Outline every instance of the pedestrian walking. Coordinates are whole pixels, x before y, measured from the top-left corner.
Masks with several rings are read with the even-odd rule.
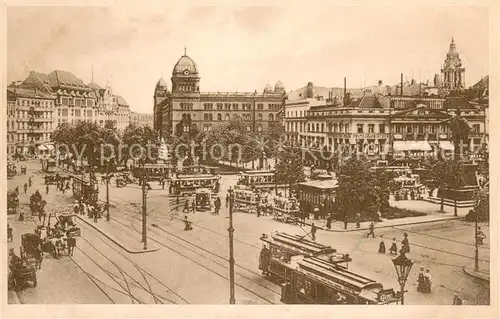
[[[316,239],[316,234],[317,228],[314,223],[312,223],[311,228],[311,236],[313,241],[317,240]]]
[[[28,180],[29,187],[33,186],[32,185],[32,180],[31,175]]]
[[[180,200],[178,195],[176,198],[176,202],[175,209],[177,211],[180,204]]]
[[[316,221],[319,217],[319,210],[318,206],[315,206],[313,213],[314,214],[314,218]]]
[[[47,184],[46,187],[46,194],[50,193],[49,192],[49,184]]]
[[[386,253],[386,248],[383,238],[382,234],[381,237],[380,235],[381,241],[379,245],[379,248],[378,252],[384,254]]]
[[[375,237],[374,230],[374,225],[373,221],[372,221],[369,226],[369,231],[366,237],[368,238],[371,234],[373,239]]]
[[[97,223],[98,219],[98,213],[96,208],[94,207],[91,208],[92,212],[93,218],[94,223]]]
[[[194,198],[192,201],[191,207],[193,215],[194,214],[196,210],[196,203]]]
[[[23,187],[24,188],[24,192],[26,195],[27,191],[28,185],[26,182]]]
[[[356,228],[358,228],[359,230],[360,226],[360,215],[358,214],[356,214],[355,218]]]
[[[24,208],[21,208],[21,212],[20,212],[18,220],[20,221],[24,221],[25,211],[24,213]]]
[[[188,220],[188,216],[185,216],[184,223],[185,223],[185,227],[184,230],[187,231],[192,230],[192,222]]]
[[[229,192],[226,196],[225,204],[226,208],[228,208],[230,200],[230,195]]]
[[[327,219],[326,226],[330,231],[331,227],[331,226],[333,218],[331,213],[329,213]]]
[[[402,249],[405,253],[409,253],[410,251],[409,241],[408,239],[408,235],[405,231],[404,235],[404,239],[402,241]]]
[[[76,246],[76,238],[74,237],[68,237],[67,241],[68,249],[68,254],[69,256],[73,256],[74,249]]]
[[[8,239],[7,237],[8,243],[9,241],[12,242],[13,240],[13,229],[10,225],[9,223],[7,226],[7,235]]]
[[[393,241],[391,246],[389,250],[390,254],[395,255],[397,255],[397,249],[396,238],[393,238]]]
[[[63,184],[61,186],[61,190],[64,196],[65,193],[65,189],[66,190]]]
[[[189,205],[188,200],[186,200],[184,205],[183,212],[184,213],[189,213]]]

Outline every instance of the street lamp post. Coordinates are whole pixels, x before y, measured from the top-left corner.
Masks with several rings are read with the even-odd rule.
[[[106,210],[107,212],[106,219],[109,223],[110,220],[110,216],[109,201],[109,160],[106,160]]]
[[[234,262],[233,239],[234,228],[233,227],[233,206],[234,202],[233,191],[231,186],[228,191],[230,196],[229,215],[229,226],[228,230],[229,234],[229,250],[230,258],[229,256],[230,286],[230,304],[235,304],[235,295],[234,266]]]
[[[394,259],[392,261],[395,267],[397,273],[398,279],[398,281],[400,285],[401,305],[404,305],[404,296],[405,290],[404,290],[407,279],[410,271],[412,267],[413,263],[411,260],[406,257],[404,250],[401,250],[400,255]]]

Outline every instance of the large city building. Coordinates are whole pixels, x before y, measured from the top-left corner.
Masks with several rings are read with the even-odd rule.
[[[16,153],[22,154],[29,152],[34,153],[45,152],[54,147],[49,143],[54,126],[55,96],[50,93],[41,91],[36,88],[32,89],[14,87],[7,87],[7,154],[9,157]]]
[[[427,85],[413,81],[392,87],[382,85],[380,80],[377,86],[360,89],[346,89],[318,87],[310,83],[304,87],[289,93],[284,110],[284,122],[287,139],[311,151],[306,159],[310,163],[322,166],[326,165],[329,152],[341,149],[346,149],[374,154],[386,154],[394,152],[424,153],[438,149],[452,151],[451,135],[448,120],[459,113],[467,120],[471,128],[469,149],[476,150],[488,143],[488,132],[487,101],[484,97],[487,87],[482,79],[476,86],[479,97],[472,101],[467,100],[460,92],[464,87],[464,72],[453,40],[443,69],[444,83],[439,76],[435,80],[435,85]],[[322,151],[324,156],[318,156]]]
[[[285,89],[282,83],[278,81],[273,88],[268,83],[262,92],[200,92],[200,73],[194,60],[187,56],[185,52],[174,66],[171,79],[171,92],[168,88],[166,81],[162,79],[158,81],[154,93],[154,129],[163,135],[168,133],[181,134],[187,132],[195,126],[198,130],[209,131],[214,125],[228,121],[231,117],[239,116],[248,123],[247,130],[258,133],[266,131],[271,123],[275,123],[278,111],[282,108],[286,95]]]
[[[151,128],[155,127],[154,126],[154,114],[148,113],[143,113],[131,112],[130,115],[130,123],[134,123],[140,126],[144,126],[142,125],[148,126]]]
[[[117,128],[123,130],[130,122],[130,108],[124,98],[113,94],[109,85],[104,89],[93,83],[85,85],[83,81],[69,71],[55,70],[48,74],[33,71],[22,81],[13,82],[7,89],[8,101],[7,121],[8,125],[8,141],[7,145],[8,155],[19,154],[42,154],[52,150],[54,146],[49,143],[51,139],[51,133],[60,123],[75,123],[79,121],[92,121],[101,125],[111,122]]]

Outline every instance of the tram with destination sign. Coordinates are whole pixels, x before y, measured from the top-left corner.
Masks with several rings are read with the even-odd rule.
[[[286,184],[277,184],[275,177],[275,170],[248,170],[240,173],[240,177],[236,185],[243,185],[255,188],[262,191],[267,190],[275,189],[278,191],[286,188]]]
[[[206,188],[210,190],[213,194],[218,194],[220,187],[220,176],[216,176],[209,174],[185,175],[178,174],[178,175],[172,178],[171,181],[172,195],[179,196],[190,196],[196,194],[196,190],[202,188]]]
[[[261,238],[264,244],[259,261],[259,268],[269,279],[279,282],[281,287],[281,301],[290,304],[376,304],[381,305],[400,302],[401,297],[392,289],[384,289],[383,284],[357,273],[348,270],[348,263],[353,260],[346,254],[337,253],[336,249],[305,239],[304,236],[292,235],[285,233],[276,233],[268,237],[265,233]]]

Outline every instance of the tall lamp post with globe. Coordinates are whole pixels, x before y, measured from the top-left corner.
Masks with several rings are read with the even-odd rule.
[[[400,255],[392,260],[396,270],[398,278],[398,282],[400,286],[401,305],[404,305],[404,296],[405,290],[404,290],[407,279],[413,264],[411,260],[407,258],[404,250],[401,250]]]

